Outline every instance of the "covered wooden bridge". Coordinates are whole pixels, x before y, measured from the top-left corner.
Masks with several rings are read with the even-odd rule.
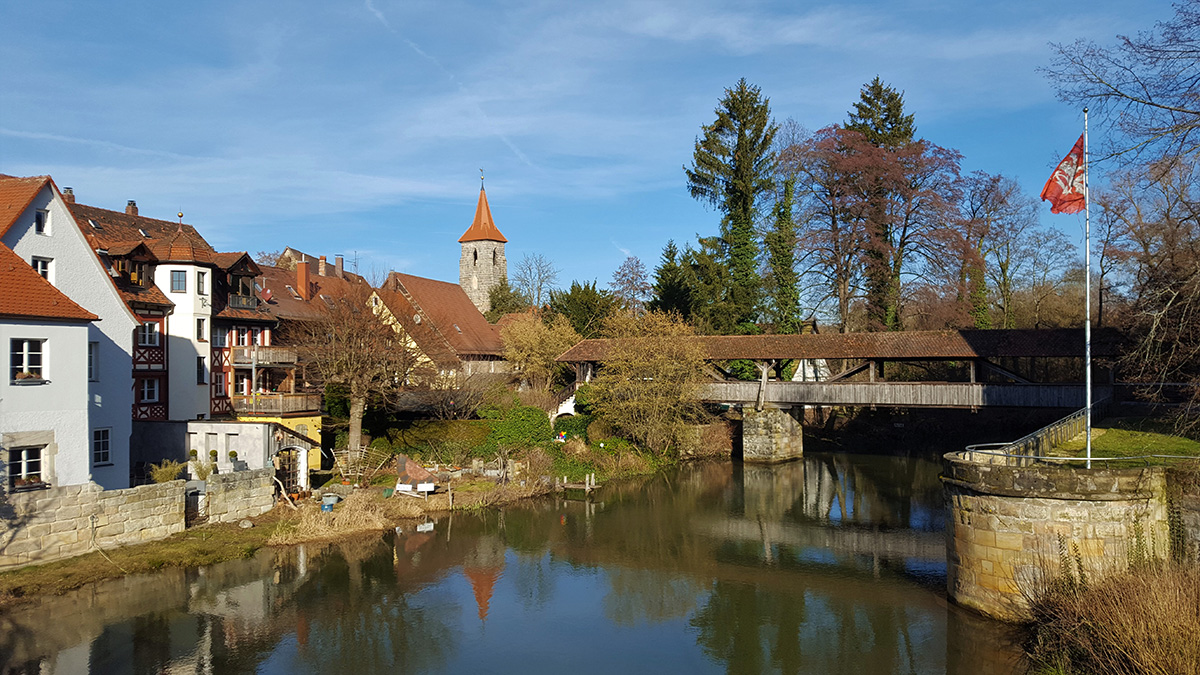
[[[1080,329],[1044,330],[964,330],[740,336],[699,336],[687,338],[702,347],[714,378],[701,393],[705,401],[742,408],[747,425],[758,412],[778,422],[778,412],[809,405],[965,408],[998,407],[1078,408],[1084,406],[1084,332]],[[583,340],[558,358],[559,362],[575,364],[578,384],[589,381],[606,358],[613,343],[608,339]],[[1092,357],[1101,360],[1118,355],[1118,335],[1107,331],[1093,332]],[[750,360],[758,367],[758,381],[730,379],[724,368],[734,360]],[[1109,376],[1093,392],[1102,397],[1112,385]],[[788,363],[796,364],[791,379],[781,378]]]

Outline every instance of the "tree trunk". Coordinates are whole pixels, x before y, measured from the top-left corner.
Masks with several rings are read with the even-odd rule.
[[[350,421],[348,447],[351,451],[359,449],[361,445],[362,427],[362,423],[365,407],[365,396],[352,394],[350,398]]]

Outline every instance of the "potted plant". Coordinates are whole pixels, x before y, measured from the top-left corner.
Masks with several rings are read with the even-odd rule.
[[[190,449],[188,455],[189,453],[189,459],[194,461],[194,460],[198,459],[198,454],[197,450],[193,449]]]
[[[231,462],[236,462],[238,458],[238,454],[236,450],[229,450],[228,457]]]
[[[15,374],[15,379],[19,381],[24,380],[30,380],[41,379],[39,375],[29,371],[22,371]]]

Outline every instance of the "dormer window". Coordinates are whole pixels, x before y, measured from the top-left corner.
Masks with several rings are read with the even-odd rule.
[[[147,232],[144,229],[140,228],[138,230],[140,234],[143,238],[148,238],[149,236]]]

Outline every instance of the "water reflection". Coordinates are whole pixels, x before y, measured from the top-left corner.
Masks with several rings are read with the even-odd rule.
[[[597,503],[543,500],[505,510],[441,519],[432,532],[401,531],[331,544],[269,550],[252,559],[105,583],[0,616],[0,671],[22,673],[287,673],[644,671],[756,673],[1018,673],[1017,653],[1004,628],[947,606],[942,589],[945,571],[941,495],[937,464],[911,459],[817,454],[779,468],[710,463],[608,487]]]

